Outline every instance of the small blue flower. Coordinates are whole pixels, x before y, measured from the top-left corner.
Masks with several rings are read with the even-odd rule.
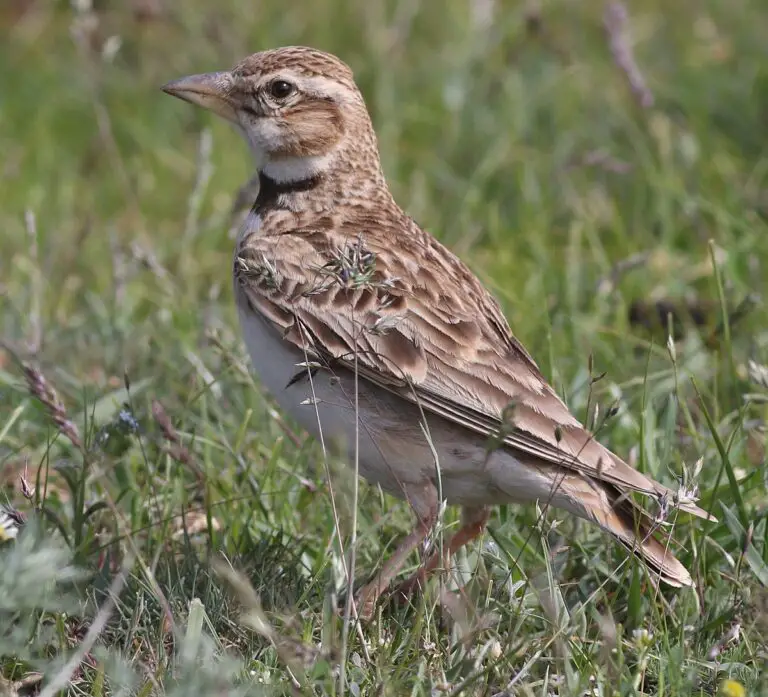
[[[136,433],[139,429],[139,424],[138,422],[130,410],[124,408],[118,413],[117,422],[120,426],[128,432]]]

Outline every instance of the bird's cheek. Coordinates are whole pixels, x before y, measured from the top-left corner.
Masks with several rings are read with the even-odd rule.
[[[288,155],[301,157],[314,156],[322,156],[334,148],[341,138],[343,134],[341,123],[325,114],[320,113],[306,119],[292,131],[292,138],[285,138],[285,144]]]

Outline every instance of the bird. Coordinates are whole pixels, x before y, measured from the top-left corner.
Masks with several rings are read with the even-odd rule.
[[[366,104],[350,67],[335,55],[311,47],[289,46],[255,52],[229,70],[186,76],[163,85],[164,92],[217,114],[242,133],[255,159],[259,183],[256,198],[236,237],[232,269],[234,295],[242,333],[255,373],[280,406],[314,437],[337,443],[360,476],[411,505],[416,522],[375,577],[355,594],[358,615],[368,619],[408,558],[434,529],[443,503],[461,508],[461,525],[440,553],[435,552],[403,587],[413,589],[429,573],[445,567],[460,548],[483,533],[493,505],[539,502],[599,525],[649,566],[654,578],[674,587],[693,585],[690,574],[657,533],[658,520],[633,500],[635,493],[705,519],[713,519],[690,495],[680,495],[630,466],[607,448],[571,413],[511,329],[498,302],[465,263],[405,213],[395,201],[383,173],[376,136]]]

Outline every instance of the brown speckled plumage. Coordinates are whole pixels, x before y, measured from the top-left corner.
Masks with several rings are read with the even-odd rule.
[[[287,46],[254,54],[244,59],[231,71],[236,78],[245,78],[276,74],[287,70],[294,71],[307,76],[317,76],[326,77],[339,83],[351,91],[356,91],[353,73],[350,67],[334,55],[312,48],[300,46]]]
[[[312,49],[292,47],[250,55],[229,74],[189,78],[172,84],[168,91],[221,113],[241,129],[260,160],[261,192],[238,238],[234,262],[235,288],[241,320],[254,365],[279,402],[312,431],[358,439],[361,473],[412,503],[420,522],[382,572],[361,594],[366,614],[435,518],[438,502],[436,464],[430,453],[438,452],[444,497],[465,508],[465,524],[448,546],[450,552],[480,532],[487,516],[486,506],[503,501],[540,500],[597,523],[646,560],[661,579],[673,585],[690,585],[690,575],[651,531],[653,523],[625,494],[635,491],[669,503],[675,494],[634,469],[599,443],[570,413],[510,329],[500,307],[474,274],[455,256],[400,209],[389,192],[380,165],[375,134],[363,100],[346,65],[333,56]],[[702,517],[707,515],[690,500],[677,502],[681,509]],[[289,377],[311,364],[316,372],[305,380]],[[287,90],[275,80],[290,83],[290,97],[274,96]],[[350,410],[354,401],[359,408],[357,418]],[[352,389],[360,391],[356,401],[349,396]],[[429,432],[434,451],[425,444]]]

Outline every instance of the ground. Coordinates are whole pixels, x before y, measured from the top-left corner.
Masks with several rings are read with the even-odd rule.
[[[28,520],[19,536],[0,547],[0,694],[53,693],[70,679],[71,694],[630,695],[763,694],[768,641],[765,421],[768,396],[768,316],[764,304],[768,255],[768,63],[765,50],[768,16],[763,0],[510,3],[497,0],[245,1],[101,0],[7,0],[0,8],[0,327],[0,503],[14,505]],[[356,493],[346,469],[282,416],[250,377],[231,299],[232,203],[254,169],[241,140],[227,125],[162,93],[158,86],[181,75],[229,67],[249,52],[285,44],[308,44],[337,53],[353,66],[378,131],[385,170],[400,205],[465,259],[500,299],[512,326],[570,406],[618,453],[672,488],[697,486],[701,504],[721,521],[712,524],[668,513],[674,551],[694,575],[694,590],[655,589],[643,569],[597,529],[535,506],[498,508],[484,537],[459,558],[459,573],[434,582],[411,607],[383,606],[373,623],[357,628],[334,613],[345,597],[344,561],[357,511],[357,581],[364,581],[413,525],[409,509],[364,483]],[[448,508],[439,528],[449,534],[459,517]]]

